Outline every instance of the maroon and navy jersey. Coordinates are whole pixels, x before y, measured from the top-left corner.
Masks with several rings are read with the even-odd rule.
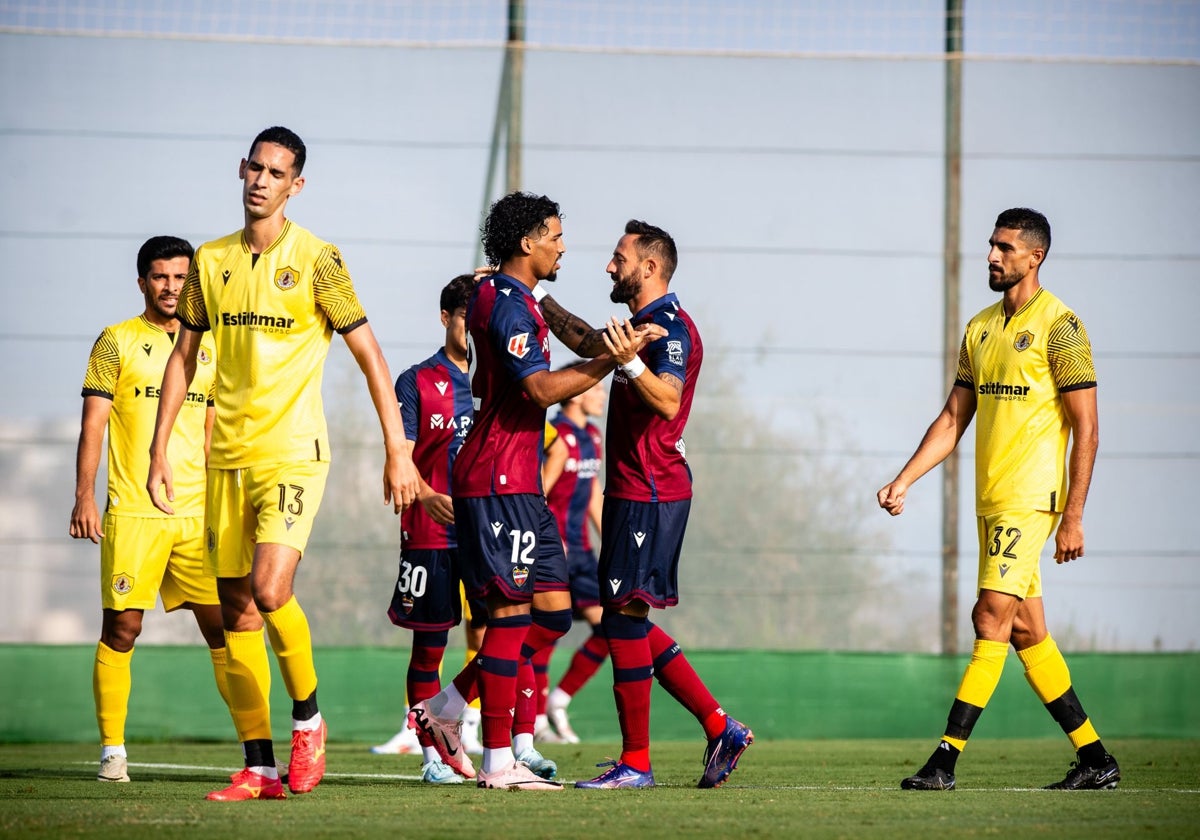
[[[692,498],[692,475],[686,459],[683,433],[690,411],[703,356],[703,346],[698,330],[672,292],[645,306],[631,319],[635,325],[654,323],[667,329],[667,335],[646,345],[639,353],[649,370],[644,375],[672,374],[683,382],[680,407],[674,419],[668,421],[655,414],[641,399],[620,368],[614,372],[606,429],[607,438],[606,495],[627,500],[649,502],[669,502]]]
[[[438,493],[452,495],[452,466],[471,425],[473,411],[468,377],[446,355],[444,349],[439,349],[432,357],[405,370],[396,380],[395,387],[407,439],[414,442],[413,461],[420,475]],[[419,502],[405,509],[401,519],[403,549],[443,549],[457,547],[454,526],[440,525],[432,520]]]
[[[562,473],[551,489],[547,499],[568,549],[590,550],[592,546],[588,524],[588,511],[594,484],[598,479],[602,456],[602,434],[593,423],[585,423],[584,427],[579,427],[561,414],[552,422],[568,449],[568,456]]]
[[[455,461],[453,471],[455,497],[465,497],[541,493],[540,466],[545,434],[545,410],[528,397],[520,383],[527,375],[550,368],[549,332],[540,308],[527,287],[507,275],[495,274],[479,282],[468,304],[467,325],[471,393],[474,400],[474,424]]]

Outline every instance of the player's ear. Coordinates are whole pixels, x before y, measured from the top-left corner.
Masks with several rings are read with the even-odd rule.
[[[244,157],[240,162],[238,169],[238,176],[239,180],[244,180],[247,166],[248,162]]]
[[[293,197],[300,193],[304,185],[305,181],[304,176],[297,176],[292,183],[288,193],[290,197]]]

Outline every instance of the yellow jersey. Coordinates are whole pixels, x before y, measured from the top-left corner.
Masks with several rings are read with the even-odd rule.
[[[978,516],[1009,510],[1063,511],[1067,487],[1066,457],[1070,428],[1060,394],[1065,391],[1097,387],[1090,341],[1083,323],[1065,304],[1045,289],[1040,289],[1009,319],[1004,315],[1003,300],[983,310],[968,322],[961,347],[955,385],[973,389],[977,398],[975,471]]]
[[[142,315],[105,328],[91,348],[81,395],[102,397],[112,401],[108,424],[108,478],[106,511],[114,515],[149,517],[167,516],[152,505],[145,486],[149,468],[149,451],[156,419],[164,368],[174,344],[174,335],[151,323]],[[215,367],[213,342],[207,335],[201,343],[194,377],[172,431],[167,453],[174,477],[176,515],[203,516],[205,500],[205,421],[207,409],[214,401]]]
[[[261,255],[252,255],[240,231],[201,246],[197,250],[180,299],[177,316],[188,329],[213,332],[217,357],[216,416],[208,464],[216,469],[237,469],[261,464],[300,461],[329,461],[330,451],[321,393],[324,364],[334,329],[343,335],[367,321],[338,248],[287,220],[278,238]]]

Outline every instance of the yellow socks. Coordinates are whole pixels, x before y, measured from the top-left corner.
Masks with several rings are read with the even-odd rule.
[[[271,677],[268,659],[261,629],[247,632],[225,631],[227,658],[225,674],[231,714],[241,742],[263,739],[270,740],[271,732],[269,709],[269,696]]]
[[[129,699],[131,691],[131,662],[133,651],[122,653],[113,650],[102,642],[98,642],[95,656],[93,672],[93,688],[97,720],[102,746],[114,746],[124,744]]]
[[[1025,667],[1026,679],[1052,716],[1068,736],[1076,750],[1098,741],[1099,737],[1083,709],[1073,689],[1067,664],[1052,637],[1047,636],[1043,641],[1024,650],[1018,651],[1018,655]]]
[[[317,688],[317,678],[314,664],[310,628],[303,610],[294,596],[278,610],[262,613],[272,648],[275,653],[290,698],[299,701],[309,698]]]
[[[965,671],[949,715],[944,740],[959,751],[963,750],[976,722],[989,701],[1000,679],[1008,650],[1008,644],[987,640],[975,640],[972,657]]]

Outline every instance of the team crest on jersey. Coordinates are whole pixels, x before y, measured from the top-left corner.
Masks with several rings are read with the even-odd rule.
[[[1033,341],[1033,334],[1028,331],[1023,331],[1018,334],[1014,342],[1014,349],[1019,352],[1029,348]]]
[[[112,579],[112,587],[113,591],[120,595],[125,595],[132,591],[134,584],[134,578],[124,573],[116,574]]]
[[[404,595],[401,599],[401,607],[404,613],[407,615],[411,614],[415,604],[414,599],[408,595]]]
[[[211,355],[206,348],[200,347],[198,351],[197,358],[200,363],[206,365],[211,363],[212,359]]]
[[[667,343],[668,358],[671,364],[677,366],[682,366],[683,362],[683,353],[682,342],[678,340],[672,340]]]
[[[294,269],[290,267],[285,267],[276,271],[274,279],[275,285],[281,290],[286,291],[295,288],[298,283],[298,272]]]
[[[507,346],[508,352],[517,358],[523,358],[528,354],[529,350],[527,343],[529,335],[527,332],[509,337]]]
[[[523,587],[529,578],[529,569],[522,567],[514,567],[512,571],[512,578],[516,587]]]

